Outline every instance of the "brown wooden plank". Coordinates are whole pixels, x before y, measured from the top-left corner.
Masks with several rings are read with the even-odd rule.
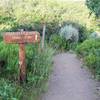
[[[25,50],[25,44],[19,44],[19,79],[20,83],[26,82],[26,63]]]
[[[40,34],[37,32],[8,32],[4,34],[4,39],[5,43],[33,43],[40,42]]]

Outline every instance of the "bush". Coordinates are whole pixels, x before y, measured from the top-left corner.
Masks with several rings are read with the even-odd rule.
[[[87,39],[88,34],[86,33],[88,33],[87,30],[86,26],[79,24],[78,22],[66,21],[65,23],[64,21],[62,27],[72,25],[72,27],[76,28],[78,30],[79,34],[78,33],[79,39],[78,37],[78,42],[82,42]]]
[[[83,57],[85,63],[93,73],[95,75],[96,79],[100,79],[100,39],[90,39],[83,42],[83,43],[78,46],[77,47],[76,49],[77,53]]]
[[[53,34],[55,35],[51,35],[49,42],[50,46],[57,50],[67,50],[68,48],[68,43],[65,38],[59,36],[59,34]]]
[[[100,47],[100,39],[90,39],[85,41],[81,44],[79,45],[78,45],[76,49],[77,53],[83,56],[85,56],[89,54],[91,52],[93,52],[93,50],[99,47]]]
[[[59,33],[61,37],[66,39],[66,41],[77,42],[78,42],[79,38],[79,34],[78,30],[71,25],[67,25],[63,27],[62,27]]]
[[[15,84],[10,82],[10,81],[4,79],[0,79],[0,100],[21,100],[23,92],[23,91],[21,87]]]
[[[95,38],[100,38],[99,33],[95,32],[94,32],[90,34],[89,38],[95,39],[93,38],[97,39]]]
[[[78,43],[80,43],[84,41],[87,37],[87,31],[85,27],[77,23],[69,21],[65,22],[60,26],[62,26],[60,30],[59,28],[59,34],[50,35],[52,36],[50,37],[49,42],[50,46],[52,46],[52,47],[57,49],[64,50],[75,49]]]
[[[85,64],[91,68],[89,69],[95,70],[96,66],[96,60],[97,62],[96,55],[92,54],[87,55],[89,56],[84,57],[84,61],[87,63]]]

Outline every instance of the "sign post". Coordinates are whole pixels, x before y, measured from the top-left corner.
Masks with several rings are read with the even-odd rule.
[[[23,44],[19,44],[19,63],[20,75],[19,80],[21,81],[25,81],[26,79],[26,66],[25,53],[25,45]]]
[[[20,70],[19,75],[19,79],[20,83],[22,83],[26,81],[26,61],[25,57],[26,59],[25,54],[25,44],[28,43],[39,43],[40,41],[40,34],[37,32],[8,32],[4,34],[4,42],[8,44],[19,44],[19,72]]]

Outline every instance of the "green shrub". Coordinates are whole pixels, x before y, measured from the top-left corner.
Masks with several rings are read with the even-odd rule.
[[[99,47],[100,47],[100,39],[91,39],[84,41],[82,44],[78,45],[76,49],[77,53],[83,56],[88,55],[88,53],[93,51],[95,49]]]
[[[49,42],[50,46],[57,50],[67,50],[68,48],[68,43],[65,38],[59,36],[59,34],[53,34],[55,35],[51,35]]]
[[[18,63],[19,65],[18,58],[18,46],[16,45],[9,45],[8,43],[8,45],[3,42],[1,42],[0,45],[0,62],[4,62],[4,64],[2,66],[2,70],[0,72],[2,77],[3,75],[10,78],[13,78],[14,80],[17,79],[18,71]],[[10,75],[12,77],[9,77],[9,75]],[[11,75],[9,74],[13,74]]]
[[[59,32],[60,37],[64,39],[65,41],[66,39],[67,44],[67,48],[70,49],[72,49],[78,42],[79,37],[79,33],[78,30],[71,25],[67,25],[63,27],[62,27]]]
[[[86,65],[90,67],[90,69],[92,69],[95,70],[96,66],[96,60],[97,62],[96,55],[92,54],[87,55],[89,56],[84,57],[84,61],[86,62]],[[91,67],[92,67],[93,68],[91,68]]]
[[[78,29],[78,34],[79,32],[78,37],[79,35],[78,41],[81,42],[82,42],[87,39],[88,35],[87,29],[86,26],[82,25],[77,22],[71,21],[66,21],[65,23],[64,21],[62,27],[66,26],[67,24],[67,26],[72,25],[72,27],[74,27],[77,31]]]
[[[100,47],[96,48],[98,49],[95,49],[93,53],[94,53],[95,56],[96,54],[96,58],[95,69],[95,74],[96,72],[95,76],[97,80],[100,80]],[[99,41],[99,43],[100,43],[100,42]]]
[[[83,42],[83,43],[77,46],[76,50],[79,55],[81,55],[81,57],[83,57],[85,63],[93,73],[95,76],[95,78],[99,80],[100,78],[100,39],[90,39]]]
[[[35,51],[35,54],[33,51],[33,55],[28,53],[28,51],[32,52],[32,49],[28,50],[27,51],[27,59],[28,65],[27,65],[29,68],[28,67],[29,73],[27,74],[28,78],[28,82],[29,84],[32,83],[32,85],[39,86],[39,83],[40,85],[41,81],[44,81],[48,79],[49,75],[50,72],[52,67],[51,68],[52,64],[52,57],[54,52],[53,49],[49,48],[46,48],[45,50],[41,52],[37,51]]]
[[[4,79],[0,79],[0,100],[21,100],[23,92],[23,91],[21,87],[11,82]]]
[[[66,41],[77,42],[78,42],[79,38],[79,34],[78,30],[71,25],[67,25],[63,27],[62,27],[60,31],[59,32],[59,33],[61,37],[66,39]]]
[[[99,80],[100,80],[100,57],[93,54],[89,54],[88,56],[84,57],[85,64],[86,64],[95,76],[96,79]]]
[[[91,39],[95,39],[93,38],[97,39],[100,38],[99,33],[95,32],[94,32],[90,34],[89,37]]]

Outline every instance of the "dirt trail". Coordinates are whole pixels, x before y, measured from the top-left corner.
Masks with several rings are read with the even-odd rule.
[[[56,56],[55,55],[54,62],[54,69],[53,73],[49,82],[49,88],[47,93],[45,93],[42,99],[43,100],[100,100],[100,99],[97,98],[96,91],[96,82],[91,78],[91,74],[83,68],[81,68],[82,64],[81,61],[78,60],[75,54],[65,53],[61,53],[63,54],[60,54]]]

